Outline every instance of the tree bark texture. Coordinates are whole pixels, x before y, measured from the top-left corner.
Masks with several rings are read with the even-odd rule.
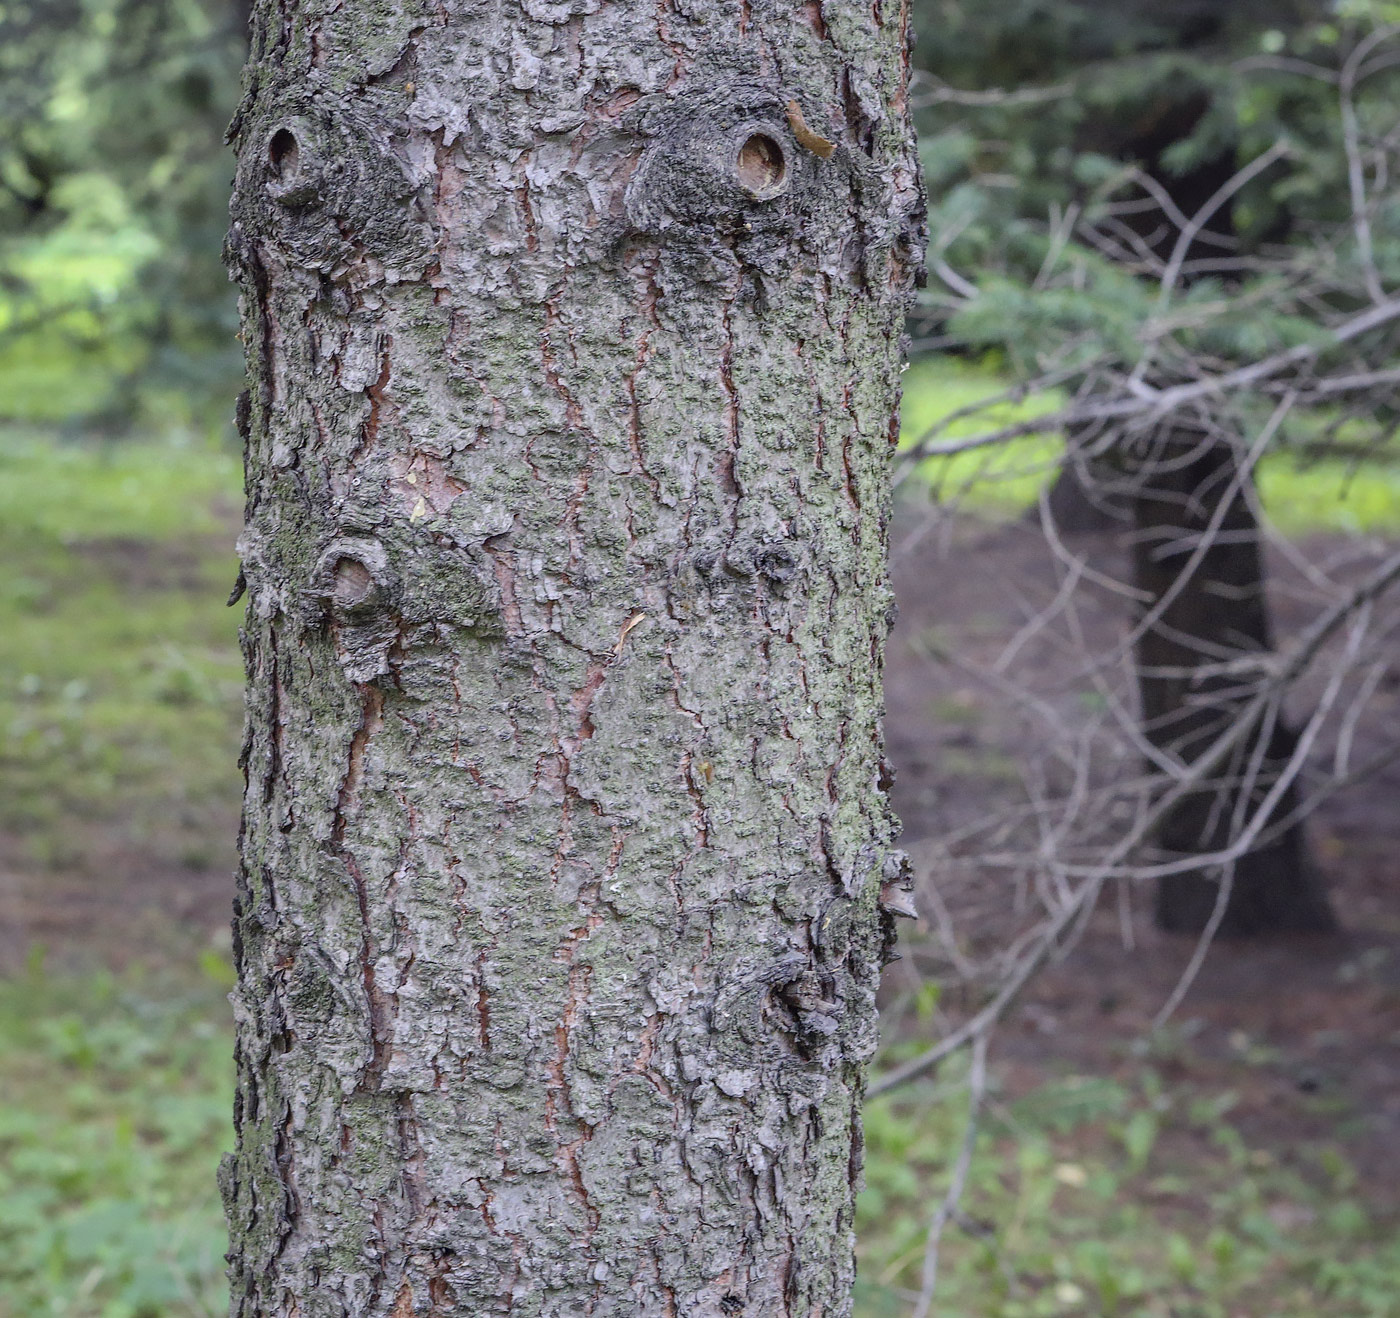
[[[902,321],[922,239],[922,207],[906,104],[906,16],[900,4],[559,0],[258,0],[245,99],[233,126],[239,157],[228,258],[241,287],[251,386],[240,409],[247,445],[247,785],[237,914],[238,1145],[223,1167],[235,1316],[513,1315],[839,1318],[849,1312],[862,1076],[875,1044],[875,986],[906,870],[884,794],[880,733],[882,648],[892,606],[886,578],[887,462],[895,438]]]
[[[1273,650],[1258,521],[1235,454],[1227,443],[1187,434],[1165,436],[1144,468],[1135,500],[1134,581],[1155,621],[1141,632],[1136,654],[1144,732],[1153,745],[1187,765],[1192,764],[1258,694],[1261,668],[1222,672],[1223,667]],[[1335,922],[1300,821],[1288,822],[1300,803],[1295,784],[1281,794],[1259,841],[1235,861],[1219,931],[1224,936],[1330,931]],[[1263,721],[1257,734],[1244,738],[1216,775],[1181,800],[1160,824],[1155,842],[1168,858],[1224,853],[1256,812],[1297,747],[1297,737],[1281,716]],[[1222,869],[1215,866],[1159,879],[1156,897],[1156,924],[1168,932],[1201,933],[1208,927],[1221,893]]]

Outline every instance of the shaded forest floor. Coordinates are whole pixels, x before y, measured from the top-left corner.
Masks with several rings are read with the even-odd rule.
[[[92,464],[91,454],[7,441],[0,448],[0,549],[11,569],[0,585],[0,951],[0,1303],[0,1318],[34,1313],[200,1315],[219,1311],[219,1218],[211,1171],[227,1139],[227,933],[236,822],[239,691],[237,613],[222,604],[233,578],[236,473],[225,455],[128,446]],[[1171,1027],[1148,1028],[1190,955],[1190,944],[1153,934],[1144,901],[1136,900],[1129,951],[1116,908],[1097,916],[1071,957],[1045,973],[993,1045],[991,1099],[966,1197],[946,1234],[938,1313],[953,1315],[1125,1314],[1190,1315],[1390,1315],[1400,1279],[1394,1222],[1400,1167],[1400,831],[1394,770],[1329,801],[1312,828],[1345,930],[1337,938],[1215,948]],[[895,569],[902,615],[890,642],[887,728],[907,846],[918,861],[951,825],[1024,791],[1024,724],[980,677],[1057,584],[1039,531],[1023,522],[963,520],[931,531],[913,505],[900,515]],[[962,1062],[869,1106],[860,1318],[904,1316],[918,1283],[925,1229],[963,1135]],[[906,958],[888,974],[886,1036],[890,1057],[914,1055],[978,998],[949,973],[926,932],[906,929]],[[970,958],[994,948],[1018,920],[1010,892],[958,871],[937,880]],[[1086,601],[1081,620],[1091,641],[1121,630],[1114,600]],[[1394,734],[1395,694],[1384,691],[1364,739]],[[1284,631],[1304,615],[1284,574],[1278,591]],[[1055,687],[1054,647],[1025,657]],[[1317,562],[1344,545],[1331,537],[1307,548]],[[1108,542],[1077,547],[1108,563],[1118,551]],[[1080,700],[1067,685],[1059,698],[1072,718]]]
[[[1326,799],[1310,823],[1310,838],[1342,927],[1338,936],[1222,942],[1212,947],[1176,1019],[1175,1031],[1199,1062],[1239,1089],[1237,1115],[1264,1138],[1301,1139],[1320,1133],[1319,1114],[1347,1111],[1346,1142],[1378,1198],[1400,1194],[1400,761]],[[1059,582],[1038,523],[968,523],[951,544],[918,534],[918,516],[907,509],[895,581],[902,612],[891,640],[886,684],[888,752],[899,774],[893,797],[915,860],[940,830],[1022,795],[1023,725],[997,686],[977,681],[1026,622],[1054,599]],[[1051,1067],[1111,1074],[1118,1055],[1146,1036],[1196,950],[1194,940],[1159,934],[1152,928],[1149,891],[1131,895],[1131,938],[1126,939],[1116,901],[1107,901],[1070,957],[1043,973],[1005,1034],[1001,1056],[1023,1086]],[[967,945],[989,948],[1009,942],[1011,892],[979,876],[979,891],[967,890],[968,875],[934,877]],[[1081,651],[1048,635],[1024,655],[1042,699],[1062,699],[1070,722],[1084,685],[1073,681]],[[1362,763],[1400,740],[1400,693],[1393,684],[1375,693],[1357,732],[1355,756]],[[1281,646],[1310,619],[1307,590],[1277,554],[1270,568]],[[1129,629],[1128,604],[1086,594],[1080,622],[1091,647],[1104,650]],[[1079,536],[1067,548],[1120,580],[1126,568],[1114,536]],[[1350,547],[1346,541],[1317,538],[1300,546],[1308,563],[1326,563]]]
[[[986,1312],[1392,1313],[1397,1275],[1379,1264],[1374,1291],[1350,1281],[1336,1289],[1300,1261],[1320,1226],[1344,1224],[1354,1204],[1384,1241],[1400,1204],[1400,766],[1394,764],[1325,801],[1308,827],[1343,929],[1336,936],[1216,943],[1166,1027],[1152,1025],[1188,967],[1196,942],[1153,930],[1150,891],[1109,892],[1067,958],[1044,969],[992,1042],[993,1112],[986,1156],[1004,1164],[981,1197],[1007,1212],[1004,1160],[1028,1139],[1057,1128],[1062,1191],[1073,1197],[1080,1158],[1100,1161],[1119,1209],[1136,1199],[1145,1258],[1110,1243],[1100,1262],[1118,1278],[1136,1276],[1130,1295],[1107,1298],[1082,1282],[1095,1269],[1081,1257],[1069,1282],[1021,1278],[1022,1308]],[[939,519],[909,502],[895,523],[895,585],[900,608],[887,659],[887,742],[898,776],[893,796],[921,882],[919,927],[905,930],[905,959],[887,971],[885,1039],[892,1055],[913,1055],[987,999],[985,984],[962,982],[935,934],[936,909],[968,964],[989,958],[1027,928],[1025,893],[993,872],[934,859],[948,830],[1025,799],[1035,780],[1029,720],[1015,698],[1020,686],[1072,730],[1102,710],[1080,676],[1086,651],[1104,653],[1129,631],[1130,605],[1109,591],[1080,587],[1073,620],[1052,611],[1063,577],[1035,520]],[[1316,593],[1297,564],[1334,565],[1344,580],[1358,543],[1343,536],[1314,536],[1271,558],[1271,591],[1282,646],[1314,615]],[[1248,1234],[1251,1215],[1256,1234],[1255,1278],[1205,1282],[1212,1232]],[[1377,691],[1355,735],[1358,762],[1400,741],[1400,701],[1392,684]],[[1065,553],[1120,581],[1126,573],[1124,547],[1113,534],[1066,541]],[[969,1230],[950,1229],[946,1251],[1003,1271],[1009,1260],[977,1235],[975,1212]],[[891,1245],[874,1253],[906,1291],[917,1284],[919,1258],[901,1268]],[[1055,1091],[1069,1107],[1059,1118],[1034,1109]],[[1023,644],[1012,664],[997,664],[1017,637]],[[918,1109],[898,1092],[881,1103]],[[1250,1207],[1228,1206],[1230,1184]]]

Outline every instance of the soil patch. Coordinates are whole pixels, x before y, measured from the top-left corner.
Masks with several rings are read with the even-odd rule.
[[[1151,926],[1149,892],[1109,892],[1068,957],[1042,971],[992,1050],[1013,1093],[1068,1073],[1127,1076],[1152,1049],[1156,1064],[1237,1097],[1233,1116],[1249,1139],[1280,1153],[1301,1141],[1336,1140],[1362,1170],[1371,1202],[1396,1204],[1400,1174],[1400,795],[1400,764],[1393,763],[1324,801],[1309,824],[1312,843],[1326,874],[1344,932],[1328,938],[1219,943],[1211,948],[1168,1032],[1150,1040],[1151,1024],[1190,962],[1195,941],[1158,934]],[[1065,607],[1066,562],[1056,563],[1038,524],[929,518],[928,510],[905,506],[896,522],[894,568],[900,614],[888,651],[886,728],[906,846],[924,875],[918,904],[928,919],[904,941],[908,959],[890,970],[885,993],[891,1000],[929,974],[945,983],[946,1026],[981,1000],[985,984],[962,985],[934,935],[941,917],[969,962],[982,966],[1026,928],[1034,880],[947,861],[948,839],[996,809],[1014,809],[1045,787],[1043,730],[1057,724],[1070,739],[1125,689],[1108,682],[1103,695],[1085,689],[1084,654],[1110,652],[1129,630],[1132,603],[1111,584],[1125,579],[1125,547],[1110,535],[1078,538],[1064,549],[1088,568]],[[1351,539],[1320,537],[1272,554],[1271,594],[1282,645],[1314,616],[1321,590],[1317,567],[1344,581],[1368,558]],[[1400,740],[1400,705],[1393,680],[1385,679],[1354,728],[1353,762],[1364,762]],[[1316,695],[1316,684],[1297,693],[1300,713]],[[1027,687],[1040,705],[1025,705]]]

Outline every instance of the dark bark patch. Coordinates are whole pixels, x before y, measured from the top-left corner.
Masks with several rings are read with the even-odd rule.
[[[627,219],[634,232],[666,234],[673,244],[708,246],[718,241],[732,244],[741,261],[773,275],[793,261],[787,250],[803,235],[824,233],[825,226],[813,219],[825,204],[844,210],[850,194],[831,163],[801,148],[789,123],[784,99],[768,89],[744,81],[722,80],[706,93],[681,95],[641,118],[650,142],[627,188]]]
[[[271,137],[268,150],[270,163],[275,174],[279,177],[284,177],[295,172],[299,161],[299,148],[295,135],[285,127],[276,130]]]
[[[372,572],[363,562],[351,557],[341,557],[335,565],[333,572],[332,600],[337,607],[349,610],[364,604],[374,594],[375,584]]]
[[[336,275],[364,254],[383,259],[392,254],[399,263],[421,255],[425,262],[432,246],[427,227],[413,202],[414,184],[393,143],[379,126],[360,122],[355,111],[345,104],[319,106],[298,97],[294,106],[273,97],[260,114],[262,150],[245,152],[240,162],[232,215],[235,229],[249,239],[268,243],[296,265]],[[231,245],[228,254],[233,264],[247,265],[244,255]]]
[[[320,202],[325,181],[310,154],[304,157],[298,133],[285,123],[272,130],[267,142],[267,194],[281,207],[289,211],[310,209]],[[303,137],[313,137],[313,131],[297,122]]]
[[[336,656],[349,679],[357,684],[371,682],[389,672],[389,652],[399,633],[401,585],[382,544],[369,537],[343,537],[332,542],[321,555],[304,592],[304,617],[308,626],[329,628],[336,645]]]
[[[308,584],[307,596],[312,618],[319,620],[329,615],[336,621],[360,621],[375,613],[388,611],[396,605],[399,593],[398,575],[392,570],[385,547],[376,540],[366,537],[343,537],[332,542],[323,552]]]
[[[782,593],[803,569],[802,557],[797,547],[789,542],[780,542],[762,547],[754,554],[754,564],[758,574],[776,591]]]

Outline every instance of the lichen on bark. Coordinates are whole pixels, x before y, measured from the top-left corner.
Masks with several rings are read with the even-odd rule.
[[[882,787],[880,658],[891,605],[886,577],[887,463],[896,428],[901,331],[923,220],[906,108],[906,13],[897,5],[562,1],[267,3],[256,7],[229,246],[249,358],[246,533],[247,787],[237,914],[238,1147],[223,1169],[235,1315],[640,1315],[838,1318],[849,1313],[862,1077],[875,1043],[875,990],[889,932],[879,904],[905,877]],[[790,102],[807,134],[836,145],[824,158],[795,137]]]

